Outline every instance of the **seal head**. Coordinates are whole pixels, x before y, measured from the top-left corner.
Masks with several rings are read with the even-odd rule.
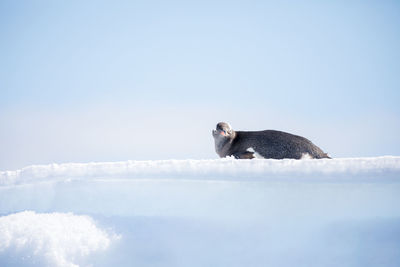
[[[216,125],[216,129],[211,131],[214,138],[215,144],[215,149],[217,153],[220,157],[226,157],[231,143],[235,135],[235,133],[229,123],[224,122],[220,122]]]
[[[232,127],[227,123],[223,122],[219,122],[216,126],[216,128],[217,129],[213,130],[213,134],[214,138],[219,137],[229,137],[233,132]]]

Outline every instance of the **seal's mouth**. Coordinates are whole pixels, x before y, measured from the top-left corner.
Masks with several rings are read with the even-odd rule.
[[[212,130],[212,134],[214,138],[221,136],[224,136],[225,138],[226,134],[227,136],[226,131],[222,130]]]

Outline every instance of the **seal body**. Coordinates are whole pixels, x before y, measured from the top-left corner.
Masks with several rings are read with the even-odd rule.
[[[288,133],[274,130],[254,131],[234,131],[228,123],[220,122],[213,131],[213,135],[215,142],[215,150],[220,157],[233,156],[239,159],[265,158],[276,159],[293,158],[291,159],[314,158],[318,159],[325,158],[330,158],[328,155],[306,138]]]

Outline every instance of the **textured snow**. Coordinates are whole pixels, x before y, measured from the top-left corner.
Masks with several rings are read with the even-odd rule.
[[[285,177],[295,181],[300,177],[324,179],[331,177],[336,178],[346,176],[346,180],[364,179],[368,176],[378,178],[382,176],[387,177],[393,174],[397,177],[400,172],[400,157],[387,156],[374,158],[351,158],[308,160],[293,160],[289,159],[279,160],[262,159],[244,160],[236,160],[232,158],[213,160],[171,160],[149,161],[132,161],[97,163],[76,163],[41,165],[30,166],[16,171],[0,171],[0,185],[12,185],[36,182],[75,179],[91,179],[100,178],[104,179],[125,178],[158,178],[209,179],[222,180],[231,179],[238,180],[260,179],[272,179]]]
[[[115,235],[111,235],[98,228],[90,217],[86,216],[79,216],[68,213],[58,213],[40,214],[30,211],[26,211],[6,216],[0,217],[0,253],[12,255],[22,265],[27,264],[31,264],[36,261],[36,265],[68,267],[80,266],[74,263],[94,252],[105,250],[110,246],[111,241],[117,238]]]
[[[394,267],[400,266],[400,157],[387,156],[372,158],[357,158],[289,160],[236,160],[231,158],[212,160],[177,160],[55,164],[31,166],[19,170],[0,172],[0,219],[0,266],[142,266],[180,266],[184,267],[221,266],[239,267],[244,266],[318,267],[323,266],[373,267],[377,266]],[[109,233],[117,233],[121,238],[115,243],[115,235]]]

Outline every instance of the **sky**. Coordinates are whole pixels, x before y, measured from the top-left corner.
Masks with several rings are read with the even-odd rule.
[[[174,159],[217,159],[211,131],[219,121],[228,121],[235,130],[253,130],[276,129],[304,136],[334,157],[359,157],[400,155],[400,3],[396,1],[234,1],[16,1],[2,0],[0,7],[0,170],[12,170],[35,164],[104,161]]]

